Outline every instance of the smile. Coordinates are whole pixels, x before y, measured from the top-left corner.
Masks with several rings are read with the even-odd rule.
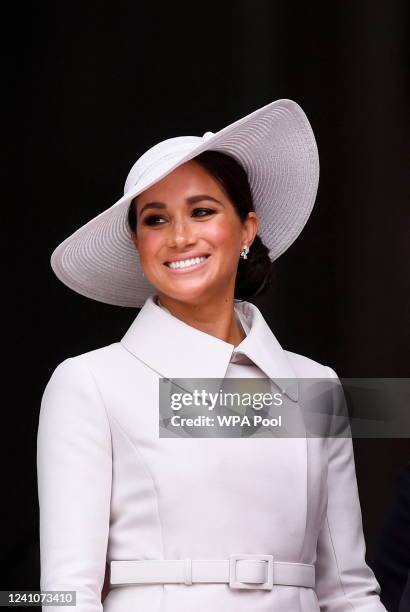
[[[164,263],[168,268],[173,271],[182,271],[191,269],[196,268],[203,265],[209,257],[209,255],[203,256],[190,259],[182,260],[175,262],[170,262]]]

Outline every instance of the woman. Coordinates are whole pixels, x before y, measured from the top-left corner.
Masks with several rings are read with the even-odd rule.
[[[177,137],[158,143],[141,156],[128,174],[123,198],[67,238],[53,253],[51,262],[57,277],[77,292],[105,303],[142,308],[121,341],[65,360],[54,371],[43,394],[38,435],[38,465],[42,590],[75,590],[78,612],[125,612],[134,611],[190,612],[347,611],[380,612],[379,586],[364,559],[365,552],[351,438],[245,436],[229,438],[212,434],[199,437],[175,433],[160,411],[159,402],[171,379],[183,379],[184,388],[203,379],[219,382],[232,378],[264,379],[284,396],[290,411],[300,401],[298,378],[338,379],[333,370],[308,358],[282,349],[257,307],[248,301],[267,287],[272,262],[297,238],[311,212],[318,184],[317,148],[311,127],[300,106],[289,100],[279,100],[267,105],[214,134],[208,131],[203,137]],[[106,562],[109,569],[108,596],[101,598]]]

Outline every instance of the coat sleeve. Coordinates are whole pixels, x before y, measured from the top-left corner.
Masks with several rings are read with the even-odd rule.
[[[328,490],[327,513],[318,539],[316,569],[316,590],[321,612],[387,612],[380,600],[380,587],[373,573],[365,561],[365,545],[362,524],[362,518],[356,478],[352,438],[339,436],[327,438],[328,470],[327,482]],[[327,368],[330,377],[338,379],[337,375],[331,368]],[[350,427],[347,423],[347,430],[350,435]],[[339,411],[337,405],[334,410]]]
[[[45,389],[41,402],[37,441],[37,466],[40,519],[40,552],[41,574],[40,585],[42,591],[69,590],[76,591],[76,612],[102,612],[101,591],[104,581],[109,528],[112,466],[111,433],[105,408],[92,375],[83,359],[75,357],[61,362],[54,371]],[[46,612],[61,612],[61,606],[46,606],[42,609]]]

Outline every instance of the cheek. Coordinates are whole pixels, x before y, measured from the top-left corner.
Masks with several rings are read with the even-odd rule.
[[[204,233],[204,238],[208,238],[210,242],[212,242],[215,247],[222,248],[228,250],[234,250],[240,240],[240,236],[236,228],[233,223],[228,223],[223,219],[219,220],[215,220],[215,223],[209,225]]]
[[[154,254],[159,250],[163,243],[163,239],[160,232],[147,232],[141,231],[138,237],[139,252],[141,260],[145,263],[146,262],[147,264],[152,263]]]

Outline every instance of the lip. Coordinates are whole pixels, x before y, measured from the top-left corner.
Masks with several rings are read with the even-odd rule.
[[[201,268],[206,265],[211,256],[209,255],[208,255],[205,260],[198,264],[185,268],[181,268],[173,269],[168,266],[165,263],[164,265],[168,271],[174,274],[181,274],[193,272],[200,269]],[[172,260],[175,261],[182,261],[180,260]],[[196,256],[200,258],[200,255]],[[183,258],[186,259],[191,259],[189,258]]]
[[[169,260],[168,260],[163,264],[165,265],[168,263],[174,263],[180,261],[184,261],[184,260],[196,258],[196,257],[209,256],[209,253],[197,253],[193,254],[185,254],[182,256],[178,257],[174,257]]]

